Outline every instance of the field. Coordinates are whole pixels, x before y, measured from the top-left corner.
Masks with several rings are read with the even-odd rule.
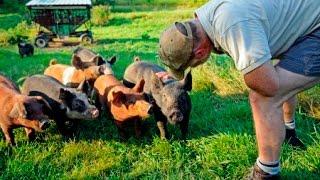
[[[193,89],[191,95],[193,107],[191,115],[189,134],[186,143],[179,140],[180,135],[178,127],[169,126],[169,131],[172,136],[168,141],[160,140],[154,119],[149,117],[144,123],[147,129],[141,139],[130,138],[127,142],[120,142],[117,131],[110,117],[104,116],[100,119],[92,121],[81,121],[74,139],[66,139],[57,133],[54,123],[46,133],[39,134],[36,142],[28,142],[22,128],[14,130],[18,146],[13,148],[8,147],[2,139],[0,143],[0,179],[94,179],[99,178],[124,179],[241,179],[246,175],[256,159],[257,152],[251,112],[247,97],[248,92],[239,73],[235,69],[232,61],[226,56],[212,55],[207,63],[193,70]],[[134,56],[138,56],[147,61],[160,64],[157,54],[158,37],[164,28],[176,21],[192,18],[195,7],[180,7],[168,10],[152,11],[115,12],[111,14],[109,23],[105,26],[92,28],[96,42],[88,47],[106,57],[116,55],[118,60],[114,66],[115,75],[121,79],[126,66],[130,64]],[[281,161],[283,179],[320,179],[320,133],[319,118],[319,86],[299,96],[300,103],[296,113],[297,127],[298,134],[307,146],[307,150],[296,150],[286,144],[283,146]],[[42,74],[52,58],[56,58],[61,63],[69,64],[74,47],[36,49],[34,57],[20,59],[16,45],[0,46],[0,71],[20,85],[23,81],[23,77],[35,74]],[[4,31],[17,24],[12,20],[18,21],[22,16],[18,14],[0,11],[0,28]]]

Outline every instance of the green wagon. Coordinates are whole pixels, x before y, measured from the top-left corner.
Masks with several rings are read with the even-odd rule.
[[[79,37],[81,42],[89,43],[93,43],[93,37],[89,27],[84,23],[90,20],[90,11],[92,7],[92,3],[91,0],[32,0],[26,4],[26,5],[30,12],[31,20],[40,25],[39,31],[35,41],[35,46],[42,48],[46,47],[51,40],[52,42],[54,38],[64,39],[66,37]],[[86,31],[76,31],[82,24],[85,24]]]

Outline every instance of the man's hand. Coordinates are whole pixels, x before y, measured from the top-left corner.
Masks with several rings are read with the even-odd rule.
[[[262,95],[267,97],[271,97],[275,95],[277,92],[279,88],[279,81],[278,72],[277,74],[273,65],[272,65],[270,61],[268,62],[248,73],[244,75],[244,79],[247,86],[251,89]]]

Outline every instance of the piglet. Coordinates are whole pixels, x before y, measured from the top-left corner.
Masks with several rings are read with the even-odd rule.
[[[40,96],[44,98],[48,102],[52,109],[48,115],[53,119],[54,119],[60,132],[64,135],[69,135],[74,130],[69,126],[73,127],[76,120],[83,119],[95,119],[99,116],[99,112],[97,108],[89,103],[87,95],[82,92],[81,85],[76,89],[74,88],[69,88],[65,86],[55,79],[49,76],[43,75],[33,75],[35,76],[28,77],[23,84],[22,89],[22,93],[26,95],[33,96]]]
[[[79,67],[75,67],[67,65],[61,64],[57,64],[57,60],[51,60],[48,68],[45,69],[44,74],[52,77],[56,79],[66,86],[74,88],[78,87],[83,82],[88,85],[88,88],[86,93],[90,94],[92,88],[95,80],[101,75],[106,74],[111,74],[113,73],[111,67],[111,66],[116,60],[115,56],[110,62],[111,63],[107,63],[100,65],[96,65],[90,66],[86,68],[82,68],[81,62],[82,63],[81,59],[75,56],[73,60],[78,62],[76,63]]]
[[[151,104],[146,101],[143,92],[144,80],[139,80],[136,86],[131,89],[126,87],[112,75],[102,75],[95,81],[94,88],[97,93],[98,97],[98,101],[97,103],[101,105],[102,109],[107,109],[112,115],[119,132],[121,139],[126,139],[127,137],[126,127],[131,123],[134,123],[135,134],[138,139],[141,135],[141,120],[149,117],[151,109]]]
[[[145,85],[143,90],[146,94],[150,96],[150,100],[154,102],[154,113],[160,133],[161,138],[164,139],[168,137],[167,128],[167,122],[169,121],[170,124],[179,124],[181,131],[182,135],[182,139],[185,139],[188,131],[188,127],[190,112],[192,107],[190,97],[188,93],[192,88],[192,77],[190,71],[183,80],[179,81],[173,78],[168,75],[164,76],[162,74],[168,74],[163,68],[157,65],[151,63],[140,61],[136,58],[134,63],[128,66],[126,70],[125,70],[123,83],[128,87],[131,87],[137,84],[138,80],[142,78],[145,79]],[[160,78],[155,74],[161,74],[167,79]]]
[[[13,129],[19,127],[24,127],[29,140],[33,140],[35,137],[34,131],[42,132],[44,130],[49,126],[49,117],[45,114],[51,110],[51,108],[47,102],[43,98],[39,96],[31,97],[24,95],[22,95],[16,85],[4,76],[0,75],[0,126],[4,134],[4,138],[6,142],[12,144],[10,145],[15,145],[15,142],[13,133]]]
[[[86,48],[80,47],[78,47],[74,52],[71,60],[71,64],[75,67],[80,68],[78,69],[83,69],[87,68],[91,66],[99,66],[103,64],[108,64],[112,65],[116,60],[115,56],[113,56],[107,60],[106,60],[100,55]]]
[[[21,42],[18,43],[18,47],[20,56],[22,58],[26,56],[32,56],[34,53],[34,48],[32,44],[21,41]]]

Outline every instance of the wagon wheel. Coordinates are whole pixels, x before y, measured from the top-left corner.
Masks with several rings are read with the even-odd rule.
[[[43,37],[44,36],[40,36],[36,38],[35,41],[35,45],[40,48],[43,48],[47,46],[48,44],[47,38]]]
[[[80,37],[80,41],[85,44],[92,44],[93,42],[93,37],[90,35],[86,34],[82,34]]]

